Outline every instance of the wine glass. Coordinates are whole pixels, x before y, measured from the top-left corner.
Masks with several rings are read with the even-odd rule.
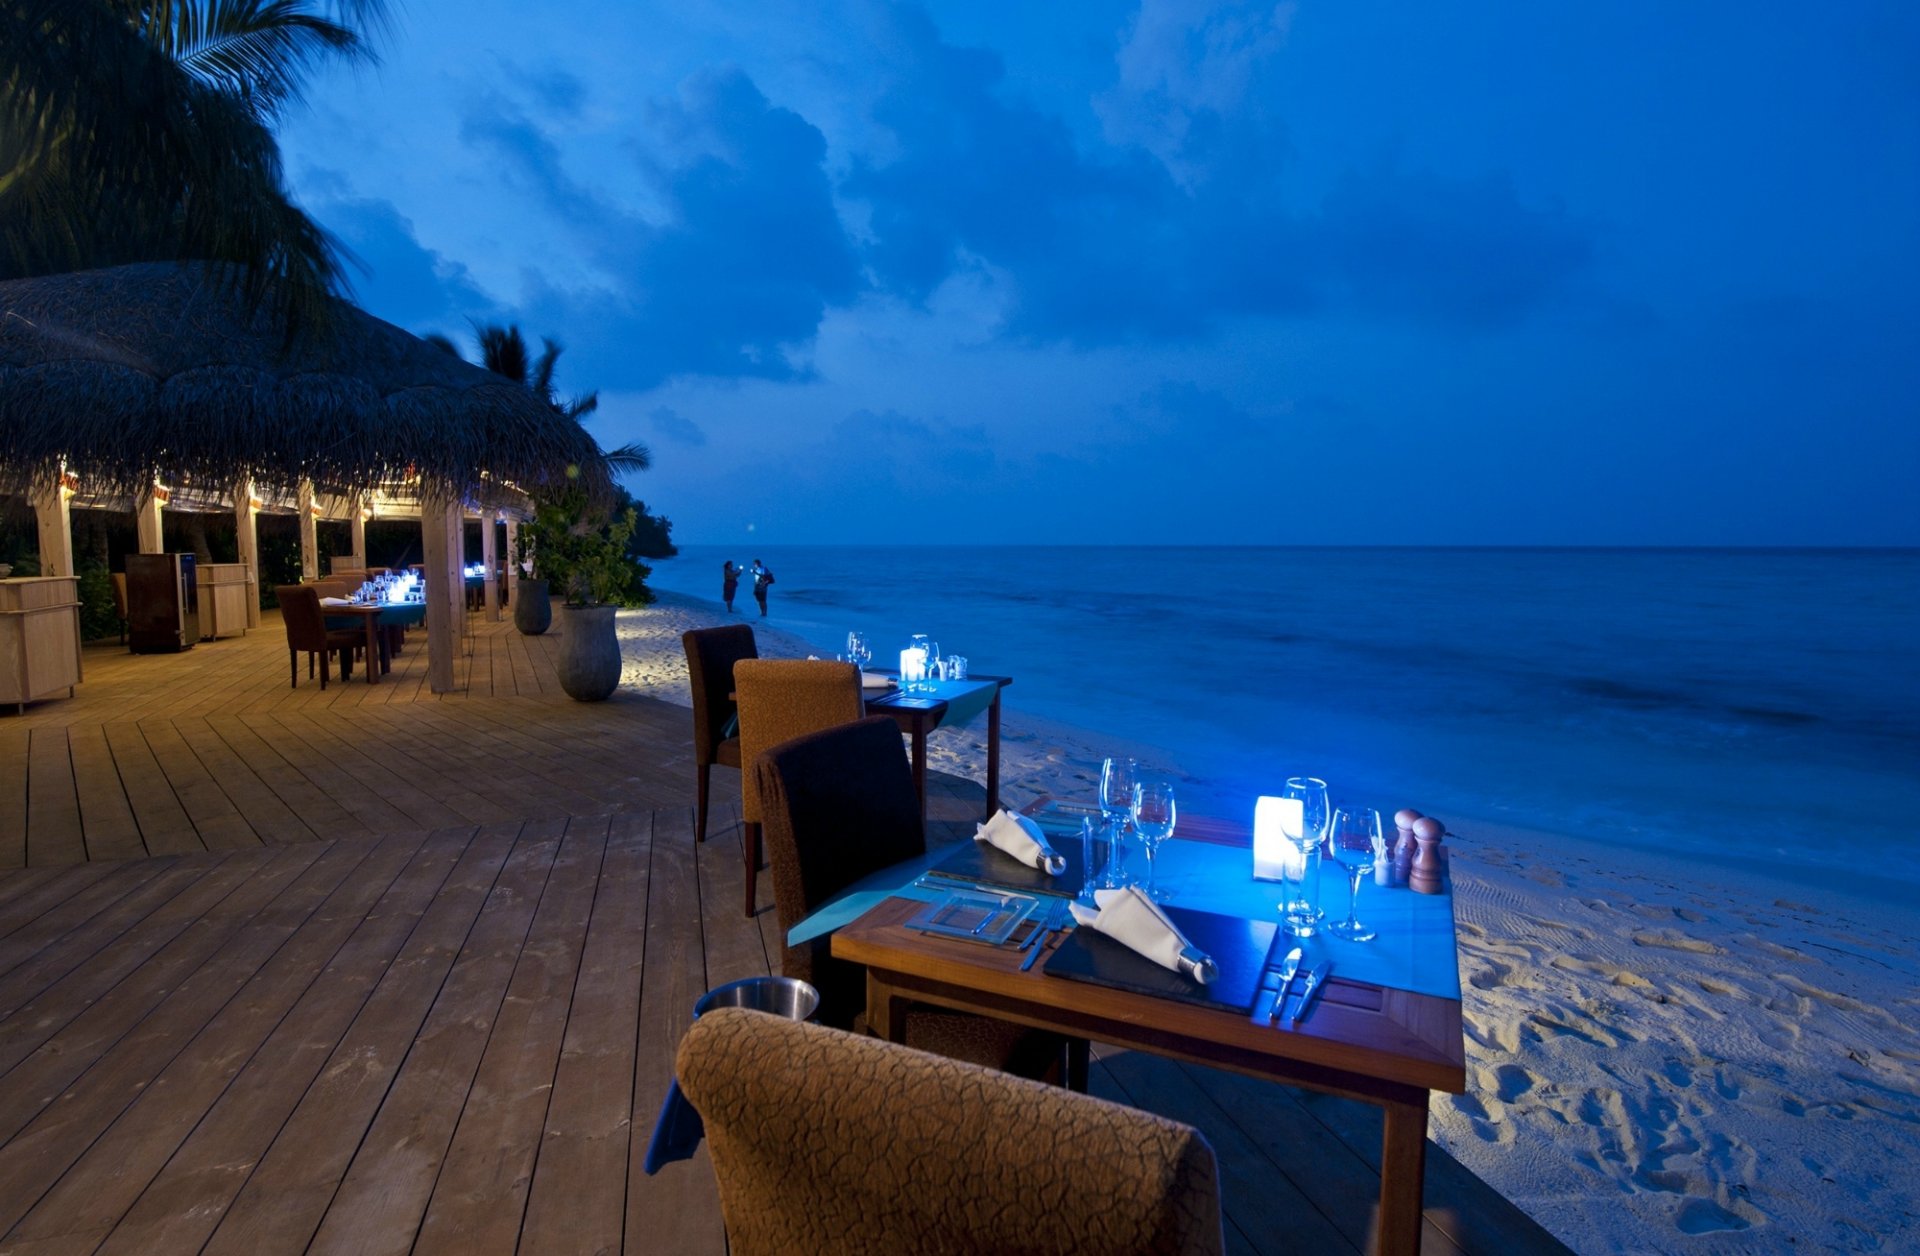
[[[1147,856],[1148,870],[1146,893],[1148,897],[1157,901],[1166,901],[1171,895],[1155,885],[1155,856],[1161,843],[1173,833],[1176,821],[1175,791],[1171,782],[1160,778],[1143,778],[1133,786],[1130,813],[1135,831],[1139,834]]]
[[[1125,830],[1131,814],[1133,789],[1138,775],[1138,765],[1134,759],[1125,757],[1109,757],[1104,760],[1099,787],[1099,803],[1111,829],[1113,845],[1111,883],[1116,888],[1130,882],[1124,870]]]
[[[1289,861],[1288,871],[1298,867],[1298,883],[1296,888],[1291,877],[1286,880],[1286,899],[1281,905],[1282,920],[1288,931],[1299,937],[1310,937],[1316,932],[1326,913],[1314,902],[1320,849],[1329,821],[1329,801],[1326,782],[1313,777],[1294,777],[1288,779],[1279,796],[1296,805],[1283,809],[1281,823],[1283,834],[1294,844],[1297,863]]]
[[[1376,931],[1356,918],[1358,887],[1365,873],[1371,869],[1384,844],[1381,818],[1377,810],[1369,807],[1342,806],[1334,810],[1328,840],[1328,847],[1333,856],[1347,871],[1350,890],[1349,911],[1346,919],[1329,925],[1329,933],[1348,941],[1363,942],[1375,939]]]
[[[870,662],[872,655],[870,643],[863,632],[853,631],[848,633],[847,644],[847,659],[865,671]]]

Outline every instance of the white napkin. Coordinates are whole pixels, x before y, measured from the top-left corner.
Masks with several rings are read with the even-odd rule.
[[[350,599],[335,597],[323,597],[319,599],[321,605],[336,606],[352,605]]]
[[[862,672],[862,688],[881,688],[890,687],[896,683],[893,678],[885,675],[868,672]]]
[[[978,825],[974,840],[987,843],[1031,867],[1044,870],[1051,876],[1058,876],[1066,870],[1066,860],[1051,848],[1037,823],[1025,816],[1001,809],[983,825]]]
[[[1218,967],[1214,960],[1193,946],[1160,908],[1137,887],[1131,886],[1120,889],[1094,891],[1097,911],[1072,900],[1068,905],[1077,923],[1096,929],[1163,967],[1182,973],[1203,986],[1218,978]]]

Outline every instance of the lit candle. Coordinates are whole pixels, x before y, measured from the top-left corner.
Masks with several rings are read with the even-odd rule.
[[[927,663],[927,653],[923,648],[909,647],[900,653],[900,680],[903,687],[920,683],[925,680]]]
[[[1303,822],[1303,805],[1301,800],[1262,796],[1257,799],[1254,819],[1253,876],[1258,880],[1298,879],[1303,856],[1289,834],[1300,832]]]

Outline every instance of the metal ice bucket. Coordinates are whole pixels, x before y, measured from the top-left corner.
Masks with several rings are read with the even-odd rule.
[[[782,976],[758,976],[735,981],[711,989],[699,998],[694,1006],[693,1015],[696,1020],[707,1011],[722,1007],[737,1007],[764,1012],[798,1021],[811,1020],[819,1004],[818,991],[805,981]]]

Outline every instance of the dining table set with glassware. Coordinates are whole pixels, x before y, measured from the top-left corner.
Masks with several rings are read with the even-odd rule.
[[[403,631],[424,621],[426,610],[426,585],[421,574],[411,571],[374,573],[356,587],[348,590],[345,596],[322,596],[319,601],[322,614],[338,622],[349,619],[366,630],[367,682],[375,683],[378,676],[390,672],[392,657],[398,652]]]
[[[874,669],[875,651],[866,632],[849,631],[844,649],[834,655],[837,661],[854,663],[859,669],[866,713],[889,715],[909,737],[914,776],[924,818],[928,764],[927,734],[942,728],[955,728],[986,714],[986,809],[990,816],[999,806],[1001,690],[1012,683],[1012,677],[972,675],[966,656],[941,654],[939,644],[927,634],[914,634],[899,654],[898,670]]]

